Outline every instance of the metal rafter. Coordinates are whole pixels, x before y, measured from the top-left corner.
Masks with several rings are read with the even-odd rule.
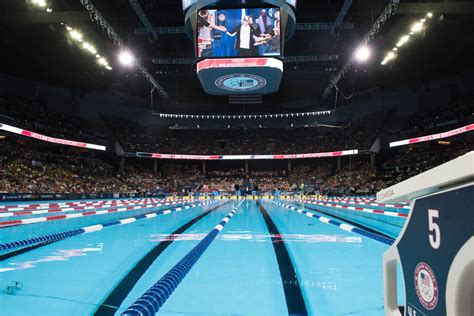
[[[144,26],[147,31],[148,35],[151,35],[153,40],[157,40],[158,35],[155,30],[155,29],[143,11],[140,5],[137,0],[129,0],[129,2],[138,17]]]
[[[127,48],[123,40],[119,36],[113,28],[107,21],[103,16],[92,3],[90,0],[80,0],[81,4],[89,11],[91,20],[96,22],[107,34],[114,44],[118,46],[122,49],[126,49]],[[151,85],[153,85],[161,96],[166,99],[168,98],[168,94],[166,92],[158,83],[143,64],[137,60],[136,63],[136,67]]]
[[[376,34],[380,31],[383,26],[390,18],[395,13],[398,4],[400,0],[391,0],[390,2],[384,9],[372,26],[361,42],[361,44],[366,45],[371,41]],[[341,69],[330,82],[328,86],[325,90],[323,94],[323,98],[327,98],[333,89],[337,84],[342,77],[347,73],[354,62],[355,57],[353,54]]]
[[[345,0],[345,1],[337,17],[333,27],[331,30],[332,35],[336,29],[339,29],[350,8],[352,4],[352,0]]]

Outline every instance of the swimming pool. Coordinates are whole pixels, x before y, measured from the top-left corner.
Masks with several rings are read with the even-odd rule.
[[[0,253],[0,304],[3,315],[112,315],[134,310],[150,299],[163,315],[383,315],[382,256],[403,226],[404,216],[386,215],[383,211],[401,214],[408,213],[408,209],[382,206],[354,200],[326,201],[284,199],[278,200],[227,200],[191,202],[148,200],[107,200],[91,202],[58,202],[63,204],[32,206],[15,203],[16,207],[5,208],[6,204],[0,205],[0,222],[13,222],[0,229],[0,243],[3,247]],[[359,207],[365,211],[310,204],[315,202]],[[182,257],[193,261],[193,267],[183,270]],[[175,287],[149,293],[150,288],[170,285]],[[167,295],[163,305],[152,295]],[[176,278],[168,282],[165,277],[171,274]],[[14,212],[31,212],[21,216]],[[43,211],[53,210],[54,215]]]

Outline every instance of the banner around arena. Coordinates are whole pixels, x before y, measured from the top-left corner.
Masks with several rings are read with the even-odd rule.
[[[6,124],[0,123],[0,130],[4,130],[13,133],[27,137],[32,138],[51,143],[77,147],[86,148],[104,151],[106,150],[106,147],[101,145],[92,144],[75,141],[52,137],[33,132],[12,126]]]
[[[411,144],[423,142],[440,139],[446,138],[457,135],[465,133],[474,130],[474,124],[472,124],[462,127],[449,131],[441,133],[423,136],[410,139],[402,140],[390,143],[390,147],[394,147]]]
[[[350,155],[357,155],[359,150],[347,150],[343,151],[328,152],[318,153],[292,154],[270,155],[194,155],[168,154],[136,152],[137,157],[144,158],[162,159],[181,160],[267,160],[290,159],[320,158],[329,157],[336,157]]]

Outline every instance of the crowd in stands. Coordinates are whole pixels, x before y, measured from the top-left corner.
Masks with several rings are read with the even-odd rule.
[[[42,150],[25,148],[29,145],[17,146],[4,145],[0,147],[0,193],[131,193],[135,194],[172,193],[185,194],[199,192],[205,193],[220,192],[250,191],[255,190],[266,192],[287,191],[319,192],[330,195],[372,195],[380,190],[445,162],[474,149],[474,140],[472,136],[466,142],[453,145],[448,149],[441,146],[429,146],[425,144],[419,144],[407,148],[386,161],[377,168],[368,162],[368,156],[360,162],[351,164],[345,163],[338,171],[334,163],[301,164],[293,168],[289,174],[285,171],[254,171],[246,175],[243,169],[231,169],[224,171],[210,171],[205,175],[195,166],[164,165],[156,174],[150,170],[139,166],[140,160],[136,159],[121,169],[118,163],[109,163],[112,157],[92,157],[82,156],[78,153],[55,153]]]
[[[143,167],[139,158],[121,168],[120,158],[112,154],[102,154],[56,145],[39,145],[38,141],[12,137],[0,142],[0,193],[131,193],[135,194],[170,193],[181,194],[246,191],[256,190],[265,192],[290,191],[319,192],[330,195],[372,195],[382,189],[434,167],[474,149],[474,133],[466,133],[438,142],[434,141],[406,146],[391,150],[375,163],[366,156],[353,163],[346,162],[337,168],[335,159],[312,161],[294,166],[290,172],[286,170],[263,171],[253,170],[246,174],[243,168],[209,170],[205,175],[200,167],[168,163],[161,166],[157,173]],[[163,138],[140,132],[139,126],[119,119],[107,117],[107,121],[128,151],[154,151],[166,153],[201,154],[262,154],[319,152],[352,148],[368,148],[377,136],[384,124],[384,115],[378,114],[353,123],[340,124],[341,128],[320,127],[276,129],[170,130],[171,134]],[[52,114],[39,104],[25,99],[2,97],[0,101],[0,115],[5,123],[57,137],[100,143],[98,136],[83,129],[84,124],[78,119],[58,114]],[[431,113],[419,114],[409,119],[404,127],[408,132],[395,134],[397,139],[427,134],[439,129],[446,130],[453,124],[457,126],[473,122],[474,99],[465,99]]]
[[[258,128],[200,129],[196,128],[190,129],[170,129],[164,136],[155,136],[134,123],[117,118],[109,117],[107,119],[124,148],[127,152],[152,152],[174,154],[236,155],[243,154],[280,154],[313,153],[353,149],[368,149],[378,135],[387,118],[387,113],[381,112],[353,122],[347,121],[338,123],[331,126],[325,125],[316,125],[312,127],[264,128]]]
[[[0,117],[2,122],[20,128],[53,137],[96,144],[103,144],[106,142],[105,137],[84,128],[85,122],[78,118],[70,115],[66,115],[49,111],[44,105],[37,101],[24,98],[8,96],[0,97]]]
[[[413,138],[443,132],[474,123],[474,97],[466,97],[438,108],[427,111],[421,111],[409,117],[403,125],[399,128],[390,132],[389,141],[395,141]]]

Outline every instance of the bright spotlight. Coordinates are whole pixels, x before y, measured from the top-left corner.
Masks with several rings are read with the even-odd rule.
[[[98,59],[98,62],[100,65],[107,66],[108,64],[107,60],[104,58],[102,57]]]
[[[356,60],[360,62],[364,62],[368,60],[370,58],[371,52],[368,46],[361,46],[356,50],[355,55]]]
[[[126,66],[130,66],[134,63],[135,59],[133,55],[130,52],[126,51],[122,51],[119,56],[119,60],[122,64]]]
[[[401,47],[402,46],[406,43],[407,43],[410,37],[409,35],[406,35],[402,37],[401,38],[397,44],[396,45],[397,47]]]
[[[418,22],[416,23],[412,26],[411,31],[414,33],[420,32],[423,28],[423,24],[422,22]]]
[[[46,4],[45,0],[32,0],[32,3],[42,7],[46,7],[47,4]]]
[[[430,12],[428,12],[427,15],[428,18],[432,18],[433,14]]]
[[[391,60],[395,58],[396,56],[396,54],[392,52],[389,52],[386,57],[387,60]]]
[[[70,33],[71,38],[80,42],[82,42],[82,34],[75,30],[71,30]]]

